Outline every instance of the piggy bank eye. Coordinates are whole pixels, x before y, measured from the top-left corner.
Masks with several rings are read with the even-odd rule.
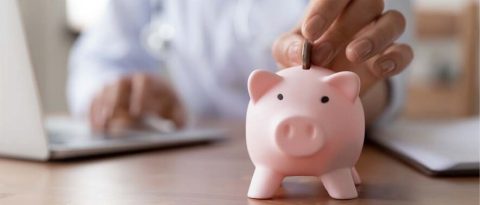
[[[281,93],[277,95],[277,99],[279,100],[283,100],[283,95]]]
[[[321,102],[324,103],[324,104],[329,102],[329,97],[328,96],[325,96],[321,97]]]

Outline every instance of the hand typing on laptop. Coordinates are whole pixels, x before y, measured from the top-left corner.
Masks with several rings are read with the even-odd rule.
[[[186,115],[184,107],[179,101],[175,93],[166,80],[142,73],[136,73],[136,74],[124,76],[111,84],[105,86],[102,91],[96,95],[91,105],[89,116],[90,123],[93,130],[97,132],[116,132],[131,128],[140,127],[143,122],[151,122],[151,120],[146,121],[146,119],[153,119],[156,117],[168,119],[174,122],[177,128],[182,127],[185,123],[186,119]]]
[[[132,151],[136,150],[175,146],[206,142],[222,139],[225,135],[223,130],[212,128],[190,127],[186,129],[176,130],[170,121],[166,122],[162,118],[172,120],[180,128],[185,122],[184,111],[176,96],[168,85],[166,81],[143,74],[139,74],[140,70],[124,75],[115,82],[90,93],[95,98],[94,105],[86,107],[85,114],[91,109],[92,127],[98,131],[109,131],[113,128],[127,128],[126,132],[121,132],[122,137],[109,133],[90,133],[88,122],[81,118],[72,118],[68,116],[53,116],[43,117],[32,65],[30,61],[18,6],[15,0],[0,1],[0,12],[4,18],[0,22],[0,32],[2,36],[0,40],[0,56],[5,56],[4,66],[0,66],[0,123],[0,156],[5,156],[39,160],[62,159],[76,157]],[[83,88],[98,87],[94,78],[103,76],[98,74],[89,77]],[[146,124],[152,130],[136,130],[138,124]],[[115,56],[120,53],[115,51],[113,55],[105,54],[104,56]],[[82,71],[92,72],[88,68],[96,66],[92,65]]]

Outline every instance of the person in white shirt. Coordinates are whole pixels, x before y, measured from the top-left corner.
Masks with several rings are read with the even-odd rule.
[[[115,128],[126,128],[137,125],[145,115],[155,115],[172,120],[178,126],[184,126],[188,119],[199,119],[217,117],[244,117],[249,98],[246,89],[246,82],[250,72],[258,68],[275,70],[301,64],[301,46],[304,39],[314,42],[312,63],[335,71],[348,70],[355,72],[360,76],[362,84],[361,94],[368,126],[385,122],[400,110],[403,98],[402,80],[399,74],[412,60],[413,52],[408,43],[411,39],[411,27],[409,23],[411,15],[410,2],[405,0],[302,0],[136,0],[116,0],[111,2],[102,18],[82,34],[71,53],[68,92],[70,107],[73,115],[89,117],[93,130],[102,132]]]

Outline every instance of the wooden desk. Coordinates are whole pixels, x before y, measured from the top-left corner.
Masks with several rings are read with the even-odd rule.
[[[366,146],[357,167],[364,183],[359,187],[359,198],[352,200],[336,200],[329,198],[319,181],[313,177],[289,177],[278,192],[276,200],[254,200],[246,198],[246,194],[253,168],[246,151],[244,139],[244,129],[242,125],[229,123],[232,130],[230,134],[231,139],[213,144],[175,149],[162,150],[62,162],[43,163],[0,158],[0,204],[206,204],[210,205],[217,204],[329,204],[423,204],[427,205],[448,204],[478,204],[479,186],[478,178],[433,178],[425,176],[374,147],[370,145]]]

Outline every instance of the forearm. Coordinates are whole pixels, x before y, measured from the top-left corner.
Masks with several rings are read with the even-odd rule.
[[[366,126],[368,127],[372,125],[382,114],[385,110],[389,102],[389,92],[388,84],[386,80],[377,83],[373,86],[361,97],[364,109],[365,115]]]

